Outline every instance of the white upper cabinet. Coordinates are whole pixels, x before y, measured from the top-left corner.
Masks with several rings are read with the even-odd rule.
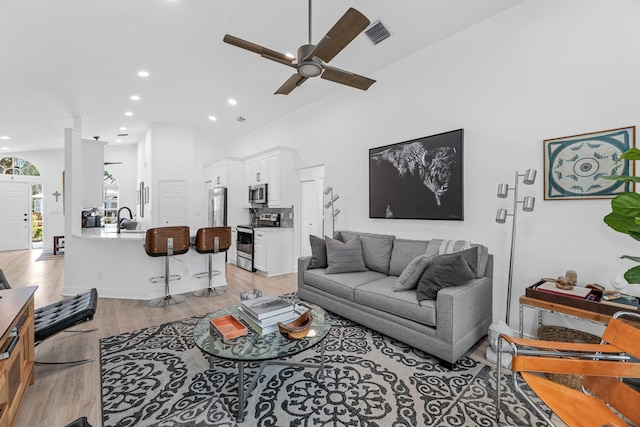
[[[226,158],[204,167],[204,176],[205,182],[210,182],[212,187],[226,187],[236,183],[231,183],[234,169],[240,167],[240,161],[236,159]]]
[[[272,207],[289,207],[293,206],[295,173],[294,151],[290,149],[278,148],[245,159],[244,164],[244,189],[246,193],[244,197],[245,205],[249,207],[248,194],[248,187],[259,184],[267,184],[268,198],[267,206]]]

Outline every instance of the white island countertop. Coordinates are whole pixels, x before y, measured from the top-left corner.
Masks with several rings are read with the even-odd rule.
[[[79,237],[91,239],[108,239],[131,240],[145,240],[146,230],[122,230],[119,234],[114,226],[107,226],[105,227],[87,228],[83,228]]]

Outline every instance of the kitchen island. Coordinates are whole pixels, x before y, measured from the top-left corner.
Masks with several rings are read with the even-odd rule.
[[[149,278],[164,275],[164,257],[152,257],[147,255],[144,248],[145,232],[141,230],[124,230],[120,233],[108,226],[99,228],[83,228],[80,234],[72,234],[65,238],[65,269],[67,273],[65,279],[64,295],[73,295],[93,287],[97,288],[99,297],[148,300],[164,296],[164,283],[150,283]],[[194,278],[194,274],[208,271],[208,255],[198,253],[192,245],[188,253],[173,257],[170,261],[170,275],[179,274],[182,280],[170,281],[171,294],[191,293],[208,287],[208,278]],[[225,267],[225,252],[213,255],[213,269],[222,273],[213,277],[213,287],[226,286]],[[192,229],[192,237],[195,236],[196,229]]]

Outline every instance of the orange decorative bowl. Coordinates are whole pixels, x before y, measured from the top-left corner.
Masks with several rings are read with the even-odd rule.
[[[286,338],[293,340],[301,339],[307,336],[313,321],[313,318],[311,314],[311,309],[303,314],[295,320],[289,323],[285,324],[279,322],[277,323],[280,333]]]

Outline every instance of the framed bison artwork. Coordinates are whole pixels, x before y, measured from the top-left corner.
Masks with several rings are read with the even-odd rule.
[[[463,129],[461,129],[377,148],[369,149],[369,218],[452,220],[463,220]]]

